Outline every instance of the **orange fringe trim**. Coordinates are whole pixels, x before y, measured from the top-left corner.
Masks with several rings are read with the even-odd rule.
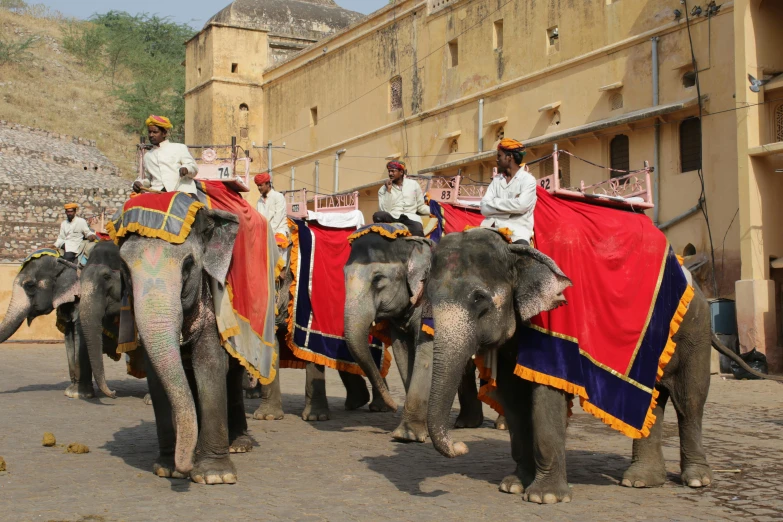
[[[147,227],[135,222],[129,224],[127,227],[121,225],[119,230],[115,230],[115,225],[111,220],[107,221],[105,227],[115,244],[119,245],[119,239],[131,233],[135,233],[145,237],[162,239],[173,244],[180,244],[184,242],[188,236],[197,213],[205,205],[197,201],[193,201],[188,208],[188,212],[183,221],[181,230],[177,235],[158,229]],[[122,222],[123,212],[117,222]]]
[[[597,407],[591,403],[585,389],[561,379],[546,375],[521,366],[517,365],[514,373],[521,378],[559,389],[579,397],[582,408],[616,430],[633,439],[643,438],[649,436],[650,430],[656,421],[656,417],[653,412],[657,404],[658,390],[653,389],[651,402],[642,429],[637,429]],[[679,306],[670,323],[669,333],[667,343],[659,359],[656,381],[660,381],[664,373],[665,368],[670,361],[676,349],[676,344],[672,339],[678,331],[690,304],[694,297],[695,292],[692,286],[688,286],[681,298]]]
[[[289,220],[291,231],[291,248],[289,268],[292,273],[292,280],[289,290],[290,295],[288,305],[287,329],[285,337],[286,344],[293,354],[301,360],[318,364],[337,370],[364,376],[364,373],[356,363],[351,364],[333,360],[322,355],[299,348],[293,341],[294,327],[294,301],[299,283],[296,272],[299,258],[299,231],[298,226]],[[392,356],[389,349],[384,348],[384,359],[381,370],[381,375],[385,378],[391,365]],[[305,368],[306,362],[290,361],[280,361],[281,367],[301,369]],[[389,338],[382,332],[387,328],[383,322],[376,325],[374,334],[385,343]]]
[[[423,332],[429,335],[434,337],[435,333],[433,328],[425,324],[422,324],[421,329]]]
[[[495,411],[500,415],[504,415],[504,409],[500,403],[492,398],[491,394],[497,387],[496,381],[492,378],[490,369],[485,366],[484,361],[484,356],[476,356],[474,360],[475,366],[477,367],[480,379],[488,382],[480,387],[478,393],[479,400],[490,406]]]
[[[393,233],[388,232],[385,228],[373,225],[373,226],[366,227],[359,231],[350,235],[347,239],[350,244],[356,239],[369,233],[374,232],[391,239],[395,239],[398,237],[411,236],[411,233],[406,229],[402,229],[398,230]]]

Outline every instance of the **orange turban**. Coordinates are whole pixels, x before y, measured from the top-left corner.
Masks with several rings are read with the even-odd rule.
[[[68,203],[64,205],[64,209],[69,210],[74,209],[78,209],[79,205],[75,203]]]
[[[387,170],[399,170],[404,172],[406,169],[406,165],[404,162],[400,161],[389,161],[386,166]]]
[[[259,174],[254,177],[254,181],[256,185],[259,185],[267,182],[271,182],[271,178],[267,171],[263,173]]]
[[[152,126],[156,126],[167,130],[172,128],[173,126],[168,118],[161,116],[151,115],[146,121],[145,123],[147,127]]]
[[[508,138],[504,138],[498,145],[498,150],[503,150],[513,152],[519,151],[523,151],[525,148],[524,144],[516,140]]]

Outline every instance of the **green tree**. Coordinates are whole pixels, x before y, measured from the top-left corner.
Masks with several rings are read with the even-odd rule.
[[[185,43],[195,32],[190,26],[174,23],[170,19],[144,14],[134,16],[124,12],[110,11],[104,14],[93,16],[90,24],[70,25],[65,31],[63,41],[67,50],[102,76],[114,86],[115,93],[121,102],[123,111],[130,121],[129,130],[138,131],[143,128],[143,122],[150,113],[168,116],[175,127],[173,137],[181,141],[184,133],[184,105],[185,71],[181,64],[185,58]]]

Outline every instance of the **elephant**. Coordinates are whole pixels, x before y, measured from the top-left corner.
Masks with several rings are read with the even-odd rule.
[[[139,337],[144,349],[148,383],[155,415],[160,454],[153,466],[153,472],[160,477],[187,478],[202,484],[236,483],[238,474],[230,457],[230,447],[242,447],[245,452],[253,445],[247,431],[242,384],[244,369],[222,346],[217,326],[210,280],[222,282],[226,279],[239,226],[238,218],[232,213],[201,207],[196,213],[187,238],[180,244],[134,234],[122,238],[119,245],[121,258],[129,273],[133,291],[133,308]]]
[[[26,318],[28,325],[37,317],[47,315],[56,309],[58,326],[64,334],[70,379],[71,384],[65,389],[65,395],[71,398],[91,398],[95,396],[92,381],[92,374],[89,357],[85,346],[81,343],[79,331],[77,326],[79,317],[79,279],[76,266],[53,255],[41,255],[26,261],[13,282],[12,297],[6,314],[0,326],[0,343],[4,342],[19,329]]]
[[[325,385],[325,366],[306,361],[305,406],[301,416],[304,421],[325,421],[330,419],[330,414]],[[255,384],[246,372],[244,385],[247,390],[247,398],[261,398],[261,403],[253,415],[253,419],[270,421],[283,419],[284,413],[282,405],[281,374],[277,370],[277,377],[270,385]],[[389,411],[375,384],[371,397],[363,376],[344,371],[338,371],[346,392],[345,408],[350,411],[360,408],[370,402],[369,410],[375,412]],[[289,266],[285,266],[278,284],[278,291],[276,301],[276,323],[278,344],[285,343],[290,300],[293,299],[290,290],[294,278]],[[291,260],[290,247],[286,259]]]
[[[446,423],[465,362],[494,348],[498,349],[497,387],[509,426],[515,471],[501,482],[500,491],[519,494],[527,501],[538,503],[569,502],[572,497],[566,474],[565,445],[568,395],[559,390],[514,376],[517,346],[515,335],[524,322],[541,312],[550,310],[564,303],[563,291],[572,284],[551,258],[528,246],[509,244],[495,231],[478,230],[445,236],[434,253],[426,294],[431,304],[435,325],[432,383],[427,420],[432,443],[442,455],[453,457],[468,453],[467,445],[452,440]],[[711,484],[712,476],[702,444],[702,417],[710,381],[710,344],[734,360],[742,360],[719,343],[711,332],[709,306],[698,287],[674,339],[678,346],[656,387],[660,394],[653,412],[657,419],[648,437],[634,439],[632,463],[623,476],[621,485],[632,487],[663,486],[666,475],[661,443],[665,405],[670,398],[677,415],[680,439],[682,483],[693,488]]]
[[[406,442],[424,442],[427,434],[426,419],[431,380],[432,348],[432,336],[422,331],[422,310],[426,305],[420,306],[429,270],[434,243],[428,239],[416,237],[389,239],[373,232],[356,238],[353,242],[350,256],[344,270],[346,285],[345,319],[345,337],[351,354],[390,407],[397,408],[372,358],[368,343],[368,335],[374,322],[388,321],[394,356],[407,394],[400,424],[391,434],[394,439]],[[460,413],[454,426],[458,428],[481,426],[484,419],[482,405],[478,399],[475,381],[475,366],[469,361],[459,389]]]

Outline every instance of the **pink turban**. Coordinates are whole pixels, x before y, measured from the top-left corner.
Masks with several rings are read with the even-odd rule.
[[[258,185],[271,181],[271,179],[270,175],[266,172],[254,176],[254,181],[257,186]]]

